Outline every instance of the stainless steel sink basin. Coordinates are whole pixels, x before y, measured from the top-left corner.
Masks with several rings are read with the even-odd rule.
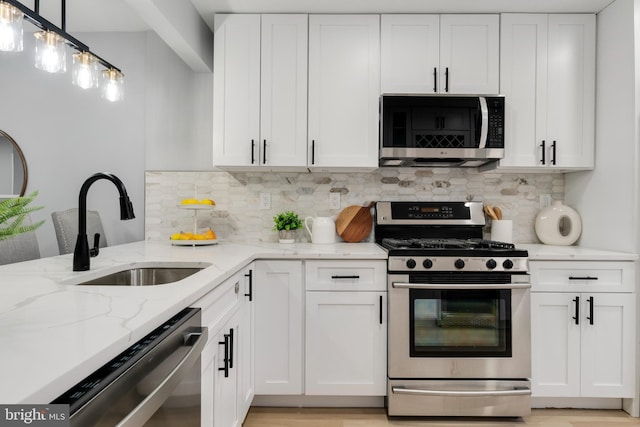
[[[170,263],[166,265],[159,263],[151,264],[140,263],[127,266],[117,271],[113,271],[101,276],[89,278],[85,280],[77,281],[67,284],[84,285],[121,286],[151,286],[171,283],[179,281],[196,273],[210,265],[203,263],[184,263],[181,265],[174,263]]]

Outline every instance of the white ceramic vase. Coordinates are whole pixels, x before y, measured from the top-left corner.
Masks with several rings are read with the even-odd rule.
[[[554,201],[551,205],[541,210],[536,217],[535,222],[535,232],[542,243],[550,245],[571,245],[575,243],[580,236],[582,229],[582,223],[579,214],[572,208],[563,204],[559,201]]]

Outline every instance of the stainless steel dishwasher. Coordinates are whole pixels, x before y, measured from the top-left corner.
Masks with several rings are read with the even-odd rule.
[[[70,405],[70,426],[120,426],[124,427],[153,426],[200,426],[201,410],[201,353],[207,341],[207,328],[201,326],[200,308],[186,308],[167,321],[56,399],[52,403]]]

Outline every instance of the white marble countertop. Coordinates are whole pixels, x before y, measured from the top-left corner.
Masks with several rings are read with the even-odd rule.
[[[516,244],[517,247],[528,251],[530,261],[623,261],[634,261],[638,259],[638,255],[631,253],[611,251],[573,246],[558,246],[539,244]]]
[[[72,254],[0,266],[0,395],[0,403],[48,403],[177,312],[193,303],[254,259],[311,259],[315,258],[386,259],[387,253],[373,243],[319,245],[307,244],[252,244],[224,243],[215,246],[183,247],[173,246],[168,242],[138,242],[100,249],[100,256],[91,259],[91,270],[87,272],[72,272]],[[68,285],[116,270],[121,266],[139,262],[200,262],[212,264],[208,268],[178,282],[164,285],[142,287],[84,286]]]

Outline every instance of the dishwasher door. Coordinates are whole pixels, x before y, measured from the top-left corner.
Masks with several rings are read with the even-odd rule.
[[[120,426],[124,427],[155,426],[200,426],[201,412],[200,356],[207,339],[207,328],[201,327],[200,308],[187,308],[167,321],[52,402],[59,404],[70,404],[70,426]]]

